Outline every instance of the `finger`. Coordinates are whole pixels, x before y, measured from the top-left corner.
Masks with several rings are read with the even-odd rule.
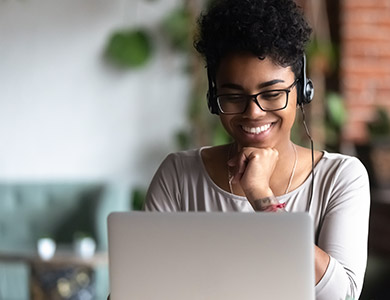
[[[234,157],[227,161],[228,166],[233,167],[235,167],[237,165],[236,158]]]
[[[229,166],[234,167],[239,163],[237,162],[240,152],[241,154],[241,148],[242,150],[241,146],[237,145],[237,149],[235,153],[236,154],[233,154],[230,158],[227,163],[228,165]]]
[[[243,152],[241,152],[238,158],[238,166],[237,164],[238,169],[238,173],[244,173],[245,170],[248,163],[249,158],[250,154],[248,155],[247,153]]]
[[[234,171],[233,182],[236,183],[240,182],[241,179],[245,172],[247,166],[248,160],[248,159],[245,153],[240,153],[238,157],[237,157],[235,161],[236,163]]]
[[[238,173],[238,172],[234,174],[232,178],[232,183],[236,184],[239,183],[243,175],[243,173]]]

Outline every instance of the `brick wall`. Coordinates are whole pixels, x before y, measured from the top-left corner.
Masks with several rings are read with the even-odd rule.
[[[343,134],[345,140],[357,143],[357,144],[366,142],[368,138],[365,124],[373,118],[376,106],[386,107],[390,114],[390,0],[342,0],[341,9],[341,39],[342,43],[341,66],[341,90],[345,98],[348,114],[348,121]]]

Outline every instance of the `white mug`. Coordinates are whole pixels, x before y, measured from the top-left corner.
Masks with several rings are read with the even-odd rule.
[[[56,249],[56,242],[51,238],[40,238],[37,243],[37,247],[39,256],[42,260],[49,260],[54,256]]]

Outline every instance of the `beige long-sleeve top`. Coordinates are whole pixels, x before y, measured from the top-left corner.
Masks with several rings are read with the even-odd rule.
[[[314,221],[315,237],[315,244],[330,255],[330,262],[325,274],[315,288],[317,300],[344,300],[348,296],[358,299],[361,292],[367,260],[367,246],[370,197],[368,176],[366,170],[360,161],[354,157],[324,152],[323,156],[314,169],[314,189],[311,197],[312,183],[311,175],[301,186],[287,194],[277,197],[280,202],[285,202],[287,212],[304,212],[310,202],[309,212]],[[214,183],[209,176],[202,161],[201,148],[171,154],[164,160],[155,175],[148,190],[145,206],[145,210],[167,212],[180,211],[233,212],[254,212],[246,197],[234,195],[223,190]]]

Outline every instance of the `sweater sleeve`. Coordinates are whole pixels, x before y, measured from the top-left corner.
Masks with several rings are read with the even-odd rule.
[[[342,161],[337,169],[337,172],[332,179],[332,193],[325,211],[318,240],[318,246],[330,256],[330,262],[324,275],[316,287],[316,300],[340,299],[344,300],[348,296],[358,300],[362,288],[367,259],[367,248],[370,195],[368,175],[363,165],[355,158],[349,158]]]
[[[158,169],[155,174],[148,189],[145,202],[144,210],[147,211],[172,212],[181,210],[181,201],[180,174],[181,166],[180,159],[177,154],[173,153],[167,156]]]

